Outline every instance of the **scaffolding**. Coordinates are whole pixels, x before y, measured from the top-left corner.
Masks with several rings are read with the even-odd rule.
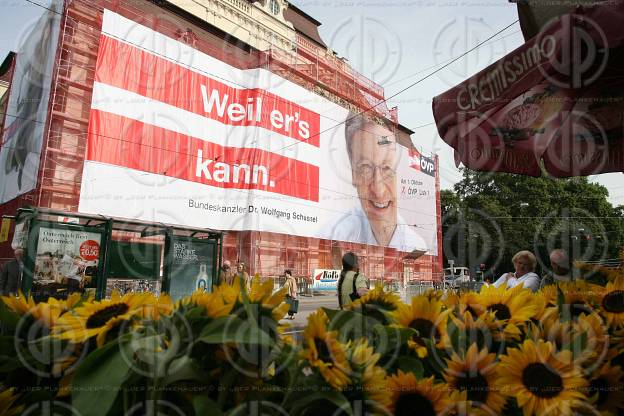
[[[398,124],[396,112],[387,108],[382,87],[355,71],[331,51],[317,46],[298,34],[296,50],[286,51],[273,48],[266,51],[259,51],[213,33],[208,26],[200,27],[150,1],[129,2],[118,0],[72,0],[65,3],[50,100],[49,115],[44,137],[37,188],[2,207],[2,212],[10,213],[25,205],[77,213],[79,202],[95,73],[104,9],[108,9],[188,44],[192,47],[240,69],[265,68],[283,77],[354,111],[370,110],[374,115]],[[404,253],[388,248],[262,232],[227,232],[223,242],[224,258],[233,261],[244,260],[252,271],[267,276],[278,276],[288,267],[297,276],[310,276],[312,270],[339,268],[341,252],[352,250],[362,258],[363,272],[373,278],[397,279],[403,281],[417,279],[436,280],[441,272],[440,255],[426,255],[416,259],[406,258]],[[0,253],[0,258],[11,256],[5,246]]]

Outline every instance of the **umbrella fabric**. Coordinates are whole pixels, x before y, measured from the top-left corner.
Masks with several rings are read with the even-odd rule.
[[[435,98],[433,102],[433,110],[439,134],[445,142],[455,149],[455,161],[475,170],[515,173],[539,177],[544,169],[556,178],[609,172],[624,171],[624,148],[623,144],[624,116],[624,4],[608,4],[580,9],[556,19],[544,27],[538,35],[514,51],[469,79]]]

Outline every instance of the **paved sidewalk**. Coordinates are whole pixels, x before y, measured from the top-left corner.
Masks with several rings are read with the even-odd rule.
[[[312,297],[299,297],[299,312],[295,315],[295,319],[293,320],[284,319],[279,322],[282,324],[287,324],[291,326],[293,331],[301,331],[303,327],[307,324],[307,317],[319,308],[323,307],[327,308],[336,309],[338,308],[338,302],[336,294],[330,295],[320,295]]]

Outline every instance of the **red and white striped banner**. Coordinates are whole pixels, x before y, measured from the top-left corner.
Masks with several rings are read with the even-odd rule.
[[[84,212],[214,229],[265,231],[378,245],[368,220],[389,219],[383,227],[396,229],[391,241],[382,244],[404,251],[437,251],[435,191],[435,178],[410,167],[408,151],[404,148],[388,153],[388,145],[381,150],[397,158],[394,162],[382,160],[376,146],[379,137],[392,137],[393,132],[377,124],[347,128],[350,111],[263,68],[247,69],[235,68],[205,53],[118,14],[105,9],[89,118],[87,153],[83,172],[79,211]],[[354,144],[351,149],[361,161],[375,166],[389,163],[397,168],[395,182],[380,187],[356,185],[353,176],[353,164],[346,147],[351,140]],[[415,228],[416,223],[427,224],[427,228]],[[359,145],[364,140],[373,146]]]

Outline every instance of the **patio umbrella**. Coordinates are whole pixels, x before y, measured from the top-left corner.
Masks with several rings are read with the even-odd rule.
[[[475,170],[515,173],[539,177],[544,170],[556,177],[578,176],[609,172],[624,171],[624,31],[621,27],[624,21],[624,4],[608,2],[602,5],[579,8],[573,12],[558,17],[546,24],[536,36],[514,51],[469,79],[435,98],[433,102],[433,110],[439,134],[445,142],[455,149],[455,161]]]

